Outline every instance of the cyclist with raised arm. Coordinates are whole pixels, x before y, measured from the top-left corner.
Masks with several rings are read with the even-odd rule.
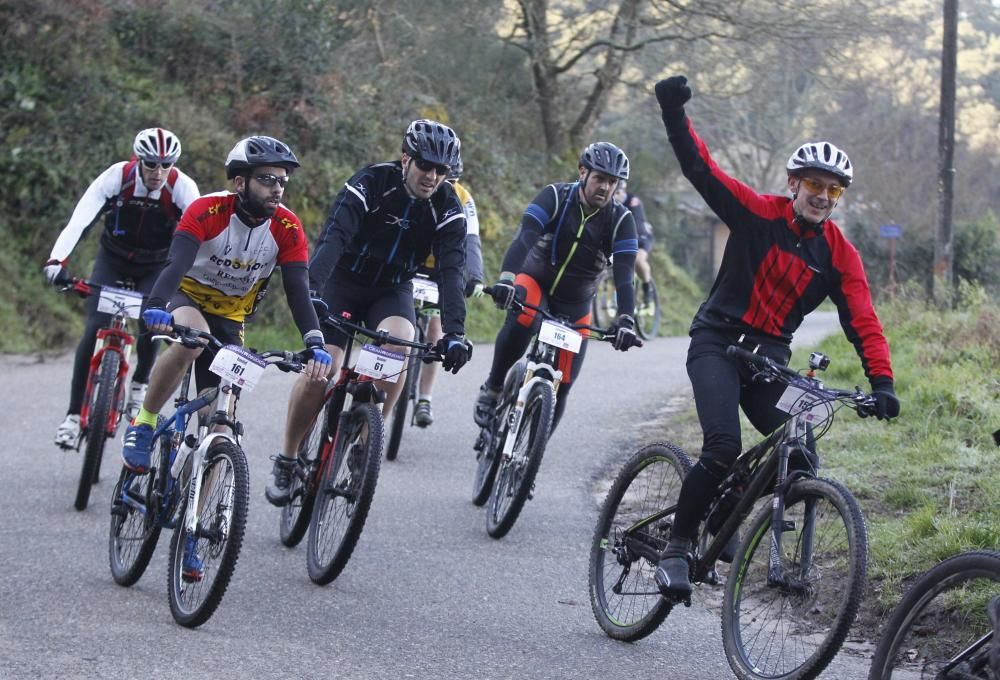
[[[470,192],[460,180],[464,167],[460,157],[457,164],[446,179],[452,185],[464,210],[467,224],[467,233],[465,241],[466,260],[465,267],[465,297],[481,297],[483,293],[483,269],[481,241],[479,231],[479,221],[475,202]],[[417,402],[414,411],[414,421],[418,427],[425,428],[433,423],[432,397],[433,387],[438,371],[437,362],[426,364],[420,371]],[[443,334],[440,315],[436,314],[430,317],[427,330],[426,341],[430,343],[438,343]],[[427,263],[430,278],[435,281],[439,280],[431,256]]]
[[[453,186],[444,180],[460,160],[460,140],[451,128],[433,120],[412,120],[404,134],[400,160],[377,163],[363,168],[348,180],[334,200],[308,269],[310,286],[319,306],[333,315],[349,314],[352,320],[373,329],[383,329],[395,337],[413,340],[415,319],[412,279],[432,251],[435,257],[444,335],[436,345],[444,357],[444,370],[456,372],[470,359],[464,336],[465,307],[464,284],[466,217]],[[337,329],[325,329],[325,342],[334,361],[327,376],[304,376],[295,383],[290,398],[282,453],[275,455],[271,478],[264,495],[272,505],[283,506],[289,502],[291,477],[297,465],[299,444],[322,407],[328,374],[336,374],[343,362],[347,336]],[[386,396],[382,413],[390,413],[404,382],[375,381]],[[389,349],[402,352],[406,349],[386,344]]]
[[[854,345],[873,390],[879,420],[897,417],[901,408],[894,389],[889,347],[873,305],[860,255],[829,216],[854,178],[854,169],[847,155],[829,142],[806,142],[787,160],[787,187],[792,197],[762,195],[724,173],[711,157],[705,144],[695,132],[684,108],[692,93],[685,76],[675,76],[658,82],[655,89],[668,137],[685,176],[730,230],[721,266],[710,293],[691,323],[687,368],[704,437],[701,456],[683,481],[669,541],[654,577],[662,594],[685,598],[691,594],[689,574],[694,538],[717,488],[742,450],[739,408],[759,432],[769,434],[786,420],[788,415],[774,406],[785,386],[754,382],[751,368],[726,354],[728,345],[737,345],[786,365],[791,357],[790,343],[803,318],[829,296],[836,305],[845,335]]]
[[[629,161],[623,150],[608,142],[595,142],[586,147],[579,160],[577,181],[551,184],[542,189],[525,211],[516,235],[505,255],[499,280],[492,288],[494,301],[499,309],[510,309],[515,297],[579,324],[589,324],[597,280],[613,254],[613,273],[620,314],[614,322],[615,333],[614,348],[623,352],[638,344],[634,328],[634,294],[633,283],[637,238],[635,223],[630,211],[613,199],[617,183],[629,177]],[[510,312],[496,338],[492,366],[475,402],[474,420],[482,428],[489,424],[508,370],[527,350],[540,318],[532,309],[519,312]],[[553,424],[554,429],[562,415],[572,383],[578,376],[587,349],[585,341],[578,354],[563,353],[560,360],[563,377],[559,387]]]
[[[652,302],[652,276],[649,255],[653,247],[654,237],[651,224],[647,221],[643,204],[639,197],[627,190],[627,181],[621,180],[614,198],[632,212],[636,227],[638,238],[638,250],[636,254],[635,269],[642,286],[642,304],[647,305]]]
[[[43,270],[48,283],[59,285],[70,256],[80,240],[102,215],[105,222],[90,279],[93,283],[111,285],[127,279],[133,280],[137,291],[148,294],[166,261],[171,239],[181,214],[200,195],[196,182],[174,166],[181,155],[181,141],[171,132],[161,128],[150,128],[138,132],[133,143],[134,158],[113,164],[93,180],[77,204],[71,217],[54,244]],[[80,420],[90,360],[94,352],[97,331],[108,323],[110,315],[97,311],[99,299],[93,295],[86,303],[86,324],[75,354],[67,415],[58,428],[54,441],[57,446],[67,449],[75,448],[80,436]],[[149,336],[141,336],[137,343],[137,361],[126,408],[132,416],[143,400],[156,349]]]

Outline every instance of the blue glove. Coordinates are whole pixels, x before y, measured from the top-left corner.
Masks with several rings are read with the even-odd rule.
[[[305,339],[306,350],[311,350],[312,355],[311,359],[317,363],[328,367],[332,362],[332,357],[325,349],[322,337],[318,331],[310,331]]]
[[[444,357],[442,364],[445,371],[456,373],[468,362],[471,357],[471,346],[467,344],[465,340],[462,336],[450,333],[440,339],[435,346],[435,351]]]
[[[173,326],[173,321],[172,315],[164,309],[156,308],[147,308],[142,314],[143,321],[148,328],[156,326]]]
[[[311,302],[315,310],[318,317],[321,321],[329,314],[329,307],[326,302],[322,299],[322,295],[318,292],[314,290],[310,290],[309,293]]]
[[[880,420],[889,420],[898,416],[900,412],[900,403],[894,391],[893,379],[883,376],[879,376],[871,379],[872,393],[876,403],[876,417]]]

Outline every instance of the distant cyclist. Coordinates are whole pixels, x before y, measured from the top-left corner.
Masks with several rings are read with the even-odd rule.
[[[133,159],[112,164],[92,182],[77,204],[69,222],[59,235],[44,266],[44,273],[49,283],[59,284],[73,249],[97,219],[104,215],[104,224],[90,280],[98,284],[114,285],[127,279],[134,281],[137,290],[148,294],[166,261],[170,242],[181,214],[200,195],[196,183],[175,166],[181,154],[181,141],[171,132],[160,127],[139,131],[133,142]],[[108,323],[110,315],[97,311],[99,299],[91,296],[86,303],[86,326],[76,350],[67,413],[55,436],[55,444],[63,448],[75,448],[80,436],[80,419],[90,362],[95,348],[97,331]],[[137,343],[137,360],[127,404],[130,415],[134,415],[143,400],[156,349],[149,336],[141,336]]]
[[[464,184],[459,181],[463,173],[463,163],[460,157],[446,180],[452,184],[465,212],[467,227],[467,233],[465,241],[466,258],[465,269],[465,297],[481,297],[483,293],[483,270],[482,253],[478,215],[475,201]],[[417,426],[425,428],[433,424],[432,396],[433,386],[437,376],[438,364],[434,362],[426,365],[421,369],[418,390],[418,400],[414,410],[414,419]],[[436,314],[429,318],[426,341],[435,344],[443,335],[440,315]],[[437,275],[432,262],[428,262],[430,279],[437,281]]]
[[[319,305],[333,315],[349,314],[352,320],[373,329],[384,329],[394,337],[413,340],[415,319],[412,279],[432,252],[435,259],[444,336],[437,342],[445,370],[456,372],[470,359],[464,336],[465,312],[464,283],[466,216],[454,188],[444,180],[460,160],[460,140],[451,128],[433,120],[412,120],[403,137],[400,159],[368,165],[354,174],[335,197],[309,266],[310,285]],[[290,481],[298,462],[298,446],[322,407],[327,383],[326,376],[299,378],[291,392],[282,453],[274,457],[271,479],[264,493],[269,502],[279,507],[290,501]],[[331,373],[341,370],[348,336],[336,329],[324,329],[326,346],[333,357]],[[390,414],[404,382],[375,381],[386,394],[382,413]],[[387,344],[387,348],[402,352],[406,349]]]
[[[685,176],[730,230],[722,263],[711,292],[691,323],[687,366],[703,436],[702,453],[682,484],[669,542],[654,577],[662,594],[686,597],[692,592],[689,576],[694,537],[718,487],[742,449],[739,409],[761,433],[768,434],[787,420],[788,415],[774,407],[785,386],[756,382],[748,365],[725,354],[728,345],[737,345],[786,365],[791,357],[791,338],[805,317],[828,297],[836,304],[845,335],[854,345],[870,383],[880,419],[897,417],[901,406],[895,394],[889,347],[872,302],[869,286],[859,254],[829,216],[854,179],[854,168],[846,153],[827,141],[802,144],[787,161],[787,188],[792,196],[762,195],[721,171],[683,109],[693,94],[684,75],[660,81],[655,87],[668,137]]]
[[[505,255],[499,280],[493,287],[494,301],[500,309],[510,309],[515,297],[579,324],[590,324],[592,303],[596,292],[596,281],[613,254],[613,273],[620,315],[613,322],[616,333],[614,348],[623,352],[638,344],[634,327],[634,294],[633,283],[637,238],[634,218],[627,208],[612,200],[618,182],[629,177],[629,160],[623,151],[610,142],[597,142],[586,147],[579,160],[577,181],[551,184],[542,189],[525,211],[515,238]],[[541,319],[532,309],[519,312],[510,312],[496,338],[492,367],[480,390],[473,417],[478,425],[485,426],[489,423],[507,372],[524,354]],[[582,366],[587,342],[578,354],[563,353],[559,368],[563,371],[553,423],[553,430],[564,412],[569,391]]]
[[[635,269],[642,286],[642,305],[652,303],[652,276],[649,258],[654,242],[654,235],[651,224],[647,221],[643,204],[639,197],[627,191],[627,181],[621,180],[614,198],[632,212],[638,237],[638,250],[636,256]]]

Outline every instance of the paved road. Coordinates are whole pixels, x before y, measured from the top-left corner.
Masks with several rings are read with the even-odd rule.
[[[666,396],[689,391],[683,364],[686,338],[661,338],[639,351],[615,354],[607,344],[595,343],[562,425],[552,438],[537,483],[537,493],[510,534],[500,542],[486,536],[484,513],[469,502],[473,469],[471,403],[488,366],[492,347],[479,346],[472,365],[440,382],[435,404],[438,421],[428,430],[407,429],[398,462],[383,464],[378,490],[362,539],[343,575],[327,588],[313,585],[306,574],[304,550],[282,548],[277,537],[277,512],[264,502],[262,491],[280,437],[290,377],[274,372],[241,405],[251,466],[252,502],[246,540],[233,582],[214,618],[194,632],[175,625],[170,615],[166,589],[166,533],[143,580],[129,590],[113,584],[107,567],[107,502],[118,461],[109,455],[89,509],[81,514],[71,509],[80,458],[55,449],[49,442],[64,408],[70,368],[69,356],[43,362],[23,357],[0,358],[3,379],[0,402],[6,445],[0,452],[0,551],[0,678],[262,677],[427,678],[563,678],[593,676],[711,680],[733,676],[722,656],[718,615],[699,605],[675,614],[652,636],[637,644],[619,644],[605,637],[594,622],[587,593],[587,554],[603,486],[602,482],[641,442],[636,425],[662,408]],[[824,678],[863,678],[866,665],[845,657]],[[830,314],[817,318],[819,334],[830,328]]]

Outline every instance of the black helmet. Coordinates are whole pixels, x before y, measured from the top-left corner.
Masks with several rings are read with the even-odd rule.
[[[596,142],[589,145],[583,152],[579,161],[579,165],[588,169],[598,171],[625,181],[629,178],[629,160],[623,151],[615,145],[608,142]]]
[[[298,159],[288,146],[276,139],[268,136],[251,136],[238,142],[228,154],[225,165],[227,178],[231,179],[259,166],[277,166],[286,168],[289,173],[300,166]]]
[[[424,119],[419,119],[411,122],[406,131],[402,145],[402,151],[414,158],[422,159],[429,162],[452,167],[460,163],[460,141],[455,132],[449,127],[435,121]]]
[[[464,170],[464,164],[460,155],[457,161],[454,165],[452,165],[446,179],[450,181],[456,181],[460,179]]]

